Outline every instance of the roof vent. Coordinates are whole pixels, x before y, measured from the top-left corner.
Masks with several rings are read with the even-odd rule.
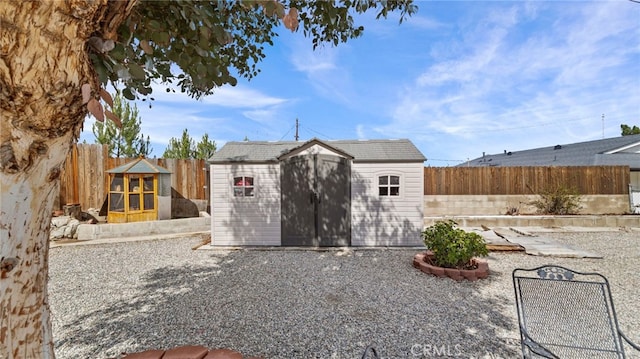
[[[510,151],[506,153],[508,156],[512,155],[512,151],[511,153]]]
[[[562,146],[560,145],[556,145],[555,147],[554,145],[554,150],[558,150],[562,148]]]

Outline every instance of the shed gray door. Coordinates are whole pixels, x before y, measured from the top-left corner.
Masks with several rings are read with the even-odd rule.
[[[315,154],[317,155],[295,156],[281,162],[282,208],[282,246],[350,246],[350,161],[337,156]]]

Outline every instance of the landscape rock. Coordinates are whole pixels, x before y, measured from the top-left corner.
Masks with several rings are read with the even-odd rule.
[[[69,216],[61,216],[52,218],[51,224],[50,235],[50,240],[73,239],[77,239],[78,237],[77,232],[78,226],[82,223],[76,219]]]
[[[64,228],[64,237],[67,238],[74,238],[75,235],[77,231],[77,229],[80,223],[80,221],[74,219],[70,221],[69,221],[67,225]]]
[[[51,240],[62,239],[64,236],[65,227],[57,228],[53,228],[52,226],[52,229],[50,233],[50,238]]]
[[[52,228],[59,228],[63,227],[67,225],[71,219],[71,217],[69,216],[61,216],[57,217],[53,217],[51,222]]]

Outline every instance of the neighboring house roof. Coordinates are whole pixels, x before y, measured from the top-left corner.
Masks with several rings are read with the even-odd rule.
[[[223,163],[246,162],[253,163],[278,162],[280,158],[285,158],[288,154],[317,144],[351,158],[356,162],[423,162],[427,159],[415,146],[412,142],[406,139],[390,140],[349,140],[323,141],[315,138],[305,142],[288,141],[268,142],[254,141],[228,142],[210,158],[209,163]]]
[[[141,174],[170,174],[171,172],[165,168],[154,164],[143,158],[138,158],[136,160],[106,171],[108,173],[118,173]]]
[[[500,166],[504,167],[525,166],[584,166],[607,165],[627,165],[633,170],[640,170],[640,135],[630,135],[618,137],[570,144],[565,144],[513,152],[507,152],[500,154],[486,155],[458,165],[458,167],[469,166]]]

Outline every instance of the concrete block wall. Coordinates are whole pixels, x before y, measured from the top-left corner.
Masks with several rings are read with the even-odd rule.
[[[451,216],[468,215],[472,216],[485,215],[503,215],[507,214],[508,209],[514,208],[518,209],[518,214],[536,214],[536,208],[528,204],[539,197],[536,195],[428,195],[424,197],[424,213],[425,217],[434,216]],[[582,207],[578,214],[626,214],[630,213],[630,205],[628,195],[583,195],[581,203]]]
[[[81,224],[78,228],[78,240],[87,240],[111,238],[119,238],[141,236],[173,234],[200,232],[206,232],[210,230],[211,217],[207,216],[200,217],[179,219],[160,221],[151,221],[113,224],[102,224],[98,225],[92,224]]]
[[[595,227],[618,228],[622,227],[633,228],[640,228],[640,216],[634,215],[615,215],[611,216],[591,215],[546,216],[532,215],[515,216],[497,215],[493,216],[489,215],[485,216],[463,216],[425,217],[424,227],[430,226],[444,219],[449,219],[453,220],[461,227],[475,227],[486,226],[491,228],[500,227],[546,227],[550,228],[571,227]]]

